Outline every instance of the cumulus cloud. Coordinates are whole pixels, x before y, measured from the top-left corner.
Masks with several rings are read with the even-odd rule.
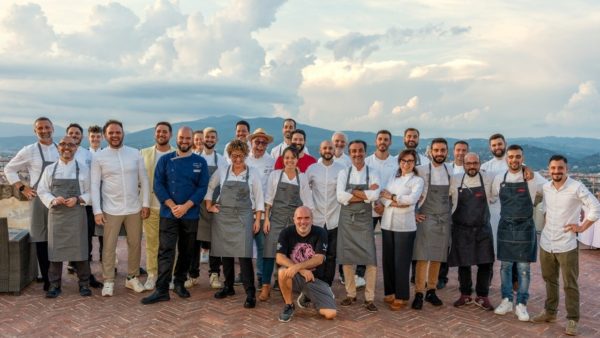
[[[419,100],[418,96],[414,96],[409,99],[405,105],[397,106],[395,106],[392,110],[392,114],[394,115],[398,115],[398,116],[415,111],[416,111],[419,105]]]
[[[0,21],[0,26],[3,30],[4,39],[0,39],[0,51],[5,53],[10,52],[16,55],[20,55],[46,53],[50,52],[57,39],[56,35],[53,29],[49,24],[47,19],[39,5],[30,3],[23,5],[12,5],[6,14]]]
[[[433,64],[418,66],[414,67],[410,72],[409,78],[428,78],[445,81],[455,81],[469,79],[486,76],[485,71],[489,66],[483,61],[468,59],[457,59],[441,64]]]
[[[569,126],[576,126],[596,129],[600,121],[600,96],[595,81],[587,81],[580,84],[576,92],[572,94],[568,101],[560,111],[547,114],[545,119],[547,123],[552,125]]]

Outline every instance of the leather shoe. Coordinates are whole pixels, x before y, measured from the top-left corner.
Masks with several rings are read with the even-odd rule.
[[[95,277],[94,275],[90,275],[89,283],[90,287],[98,289],[101,288],[103,288],[103,283],[99,282]]]
[[[80,286],[79,289],[80,296],[84,297],[88,297],[92,295],[92,291],[90,290],[88,286]]]
[[[54,286],[50,286],[50,289],[48,290],[46,294],[46,298],[54,298],[58,297],[61,293],[61,288],[59,287]]]
[[[235,295],[235,290],[232,288],[225,286],[225,287],[215,293],[214,296],[215,298],[220,299],[226,298],[226,297]]]
[[[142,299],[141,302],[143,304],[151,304],[163,301],[167,301],[170,300],[170,296],[169,296],[168,292],[163,292],[156,290],[149,296]]]
[[[180,297],[183,298],[188,298],[190,297],[190,293],[189,292],[185,287],[184,285],[180,284],[176,284],[174,287],[173,291]]]
[[[248,296],[246,299],[244,304],[244,308],[255,308],[256,304],[256,298]]]

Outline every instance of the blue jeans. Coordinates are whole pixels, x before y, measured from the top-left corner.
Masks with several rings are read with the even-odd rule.
[[[254,240],[256,247],[257,252],[256,263],[256,274],[259,279],[262,275],[263,263],[263,259],[264,243],[265,237],[264,233],[261,229],[257,234],[254,235]]]
[[[519,287],[517,291],[517,304],[521,304],[526,305],[529,297],[528,291],[530,282],[530,262],[508,262],[502,261],[500,270],[501,274],[501,287],[502,299],[507,298],[513,303],[513,292],[512,269],[513,264],[517,265]]]

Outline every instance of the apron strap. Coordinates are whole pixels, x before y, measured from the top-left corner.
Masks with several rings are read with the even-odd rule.
[[[506,179],[508,172],[509,171],[506,171],[503,177],[503,181],[501,182],[502,184],[506,183]]]
[[[347,176],[346,184],[345,188],[347,191],[349,183],[350,175],[352,171],[352,166],[353,168],[352,164],[349,168]]]
[[[216,151],[214,151],[214,161],[216,169],[218,169],[218,156]]]
[[[300,187],[299,174],[297,167],[295,170],[296,174],[296,179],[298,187]]]
[[[229,173],[231,169],[231,165],[229,165],[227,169],[226,174],[224,181],[225,182],[226,182],[229,176]]]
[[[366,181],[367,189],[368,189],[370,185],[369,186],[370,181],[369,174],[369,166],[366,164],[365,163],[366,169]]]
[[[42,160],[42,169],[38,178],[36,182],[33,186],[32,188],[37,189],[37,187],[41,179],[43,173],[44,167],[44,165],[46,161],[43,153],[42,148],[39,142],[37,144],[38,150]]]
[[[487,201],[487,193],[486,193],[484,184],[482,176],[480,172],[478,173],[481,185],[484,195],[486,198]]]

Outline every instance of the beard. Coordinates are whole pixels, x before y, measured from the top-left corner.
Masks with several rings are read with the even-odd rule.
[[[292,143],[292,147],[293,145],[295,149],[296,149],[298,153],[301,153],[304,149],[304,145],[302,144],[303,145]]]
[[[468,169],[467,171],[467,175],[471,177],[475,177],[478,173],[478,170],[476,169]]]
[[[437,157],[433,157],[433,161],[438,164],[442,164],[446,161],[447,157],[448,156],[435,156]]]
[[[331,160],[333,158],[333,154],[331,153],[322,153],[320,154],[323,159],[327,161]]]
[[[207,149],[211,150],[215,147],[216,143],[208,144],[209,143],[204,143],[204,147]]]
[[[185,153],[189,151],[191,147],[191,145],[187,144],[177,144],[177,147],[179,151]]]
[[[504,155],[506,151],[505,149],[498,149],[493,152],[493,155],[498,158],[502,158]]]
[[[562,181],[562,180],[564,176],[563,174],[551,174],[551,177],[554,182],[558,182]]]
[[[409,142],[404,142],[405,147],[408,149],[416,149],[418,147],[418,143],[413,141],[407,141]]]

